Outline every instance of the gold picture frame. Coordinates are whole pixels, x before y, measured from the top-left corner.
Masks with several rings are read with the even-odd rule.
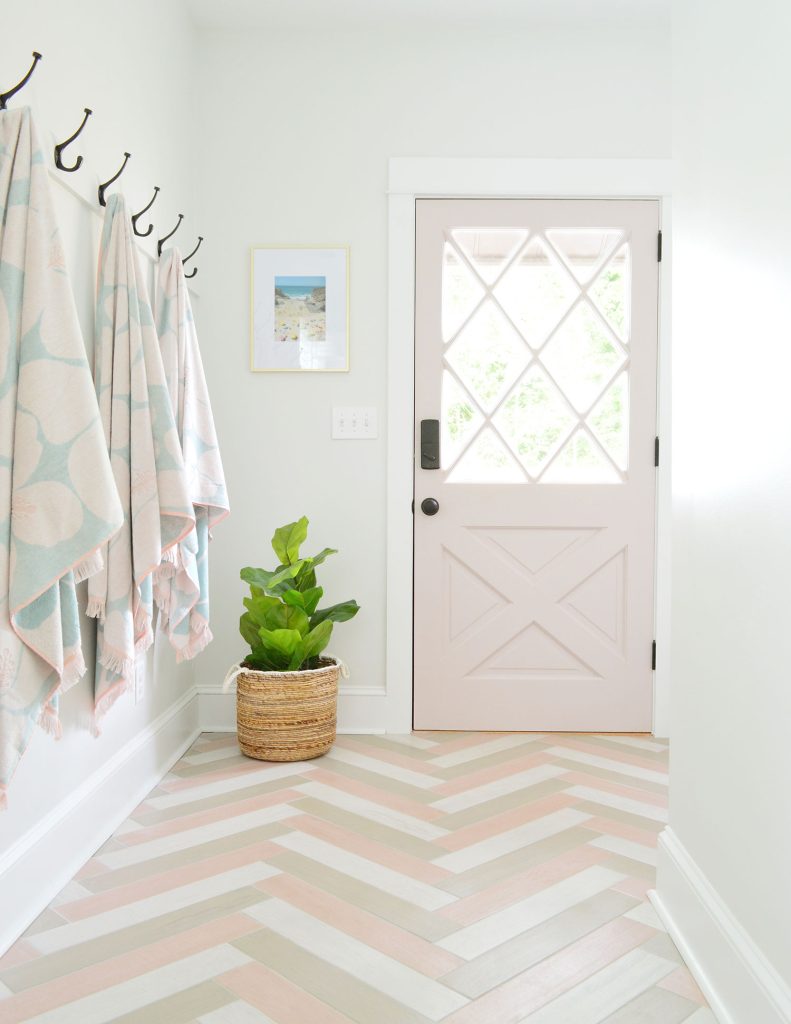
[[[349,349],[350,253],[348,245],[310,245],[287,244],[250,247],[250,368],[252,372],[349,372]]]

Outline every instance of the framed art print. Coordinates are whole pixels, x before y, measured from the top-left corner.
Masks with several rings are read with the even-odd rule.
[[[348,335],[349,247],[294,247],[255,248],[251,249],[251,370],[258,371],[344,371],[349,370]]]

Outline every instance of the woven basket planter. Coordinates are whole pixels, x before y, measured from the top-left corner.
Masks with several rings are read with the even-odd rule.
[[[337,692],[340,667],[336,659],[320,658],[320,668],[295,672],[267,672],[241,668],[237,676],[237,730],[240,749],[247,756],[261,760],[282,762],[306,760],[322,755],[330,749],[336,737]]]

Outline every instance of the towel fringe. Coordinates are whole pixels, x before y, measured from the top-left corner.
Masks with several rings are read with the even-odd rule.
[[[97,619],[103,622],[105,619],[105,600],[97,597],[89,597],[86,609],[86,614],[88,617]]]
[[[83,653],[81,649],[77,649],[64,666],[63,672],[61,677],[63,691],[68,690],[80,680],[85,675],[86,669],[86,665]]]
[[[101,571],[104,567],[104,559],[100,548],[94,552],[94,553],[73,569],[75,583],[79,583]]]
[[[102,653],[99,660],[100,665],[116,675],[120,676],[128,681],[133,677],[135,666],[135,659],[119,655],[105,648]]]
[[[101,724],[105,716],[118,698],[127,693],[133,688],[133,678],[127,678],[115,685],[100,698],[95,707],[91,729],[92,733],[95,738],[101,736]]]
[[[38,726],[46,733],[52,736],[56,739],[60,739],[62,735],[62,728],[57,711],[50,703],[46,703],[42,709],[38,719]]]
[[[198,629],[191,631],[189,643],[184,647],[177,650],[176,655],[177,664],[189,660],[200,654],[213,639],[213,635],[209,627],[209,624],[204,620]]]

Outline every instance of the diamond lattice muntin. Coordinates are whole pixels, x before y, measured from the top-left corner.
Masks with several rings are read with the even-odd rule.
[[[628,467],[630,310],[631,275],[630,246],[622,231],[610,228],[550,229],[544,232],[477,228],[453,230],[445,240],[442,263],[442,332],[445,345],[442,390],[442,462],[450,483],[552,483],[607,484],[624,482]]]

